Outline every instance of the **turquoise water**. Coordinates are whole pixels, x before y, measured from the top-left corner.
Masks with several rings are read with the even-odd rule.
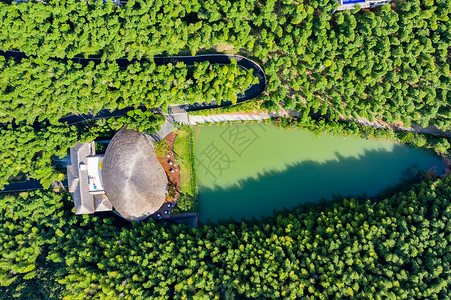
[[[204,126],[195,128],[195,151],[201,222],[232,221],[272,216],[275,210],[290,209],[300,204],[314,202],[348,196],[375,196],[396,185],[415,176],[417,171],[431,170],[440,174],[444,172],[445,166],[442,160],[435,154],[394,142],[366,140],[361,138],[323,135],[318,136],[308,131],[297,129],[280,129],[275,126],[266,124],[237,124],[222,126]]]

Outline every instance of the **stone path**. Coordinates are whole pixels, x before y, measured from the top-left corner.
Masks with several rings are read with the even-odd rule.
[[[166,119],[165,123],[161,126],[160,130],[155,133],[155,135],[158,139],[159,140],[163,139],[165,137],[174,130],[174,120],[170,116],[166,116],[165,115]]]
[[[160,130],[155,133],[156,134],[148,135],[153,141],[153,142],[162,140],[164,138],[173,131],[175,127],[175,122],[178,120],[173,116],[169,115],[165,115],[165,123],[162,124]]]
[[[269,113],[260,112],[262,113],[239,114],[219,114],[215,115],[203,116],[194,115],[188,116],[188,125],[194,125],[204,123],[212,123],[230,121],[244,121],[261,120],[268,119],[279,115],[276,113]]]

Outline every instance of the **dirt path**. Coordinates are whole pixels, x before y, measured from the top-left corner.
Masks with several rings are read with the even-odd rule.
[[[395,131],[405,131],[421,133],[425,133],[434,135],[441,136],[451,137],[451,131],[444,131],[437,128],[433,126],[422,127],[414,124],[410,127],[405,128],[401,125],[391,124],[386,123],[380,120],[376,120],[371,122],[367,119],[362,118],[347,120],[369,127],[382,128],[387,129],[391,129]],[[347,119],[342,119],[345,120]]]
[[[173,149],[175,140],[178,134],[171,132],[163,139],[168,142],[168,146],[169,150],[166,156],[161,157],[157,156],[158,160],[162,166],[168,178],[168,193],[165,201],[160,209],[153,215],[155,219],[159,218],[157,214],[160,213],[161,219],[165,219],[169,218],[173,210],[176,205],[179,195],[180,185],[180,166],[176,163],[175,159],[175,155]]]
[[[188,115],[188,123],[191,125],[202,123],[212,123],[228,121],[260,120],[268,119],[274,117],[301,117],[301,113],[293,110],[285,110],[281,108],[280,112],[273,112],[269,113],[264,111],[258,112],[245,113],[241,112],[205,115]],[[394,131],[407,131],[411,132],[424,133],[451,138],[451,131],[443,131],[433,126],[423,127],[414,124],[410,127],[405,128],[400,124],[389,124],[380,120],[375,120],[371,122],[367,119],[363,118],[353,119],[346,119],[344,116],[339,120],[344,121],[348,121],[365,126],[383,129],[390,129]]]
[[[343,117],[339,119],[342,121],[348,121],[365,126],[383,129],[390,129],[394,131],[407,131],[412,132],[432,134],[432,135],[450,137],[451,139],[451,131],[444,131],[437,128],[433,126],[423,127],[414,124],[410,127],[406,128],[400,125],[390,124],[384,122],[380,120],[375,120],[371,122],[367,119],[363,118],[353,119],[348,119]],[[289,116],[296,117],[300,117],[300,113],[292,110],[288,110],[287,112]]]

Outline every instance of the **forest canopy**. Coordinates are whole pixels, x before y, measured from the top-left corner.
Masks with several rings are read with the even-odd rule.
[[[125,68],[120,68],[116,62],[103,62],[96,64],[92,61],[86,66],[70,61],[44,60],[37,58],[22,59],[18,62],[13,58],[6,59],[0,55],[0,123],[6,123],[11,122],[33,124],[36,120],[41,121],[48,120],[55,123],[66,114],[96,112],[105,108],[124,108],[128,106],[144,106],[148,108],[163,107],[174,104],[201,102],[210,102],[215,99],[219,103],[226,99],[236,103],[238,93],[243,93],[250,85],[258,82],[257,78],[253,76],[252,69],[246,70],[237,65],[237,61],[232,59],[231,64],[223,66],[205,62],[189,67],[182,63],[156,66],[154,62],[136,62],[129,65]]]
[[[140,130],[156,131],[164,120],[148,111],[134,111],[125,117],[91,121],[73,127],[57,120],[67,114],[144,105],[148,108],[165,107],[170,104],[227,99],[234,101],[237,93],[245,89],[256,80],[251,73],[232,64],[227,66],[201,64],[191,67],[182,64],[155,66],[152,57],[215,52],[225,49],[254,59],[264,68],[268,82],[267,90],[260,99],[265,109],[292,109],[302,112],[302,120],[278,120],[280,126],[308,128],[313,131],[382,136],[445,153],[451,145],[442,137],[429,140],[418,134],[385,132],[337,122],[341,119],[378,120],[403,127],[433,125],[444,130],[451,129],[450,92],[451,0],[397,0],[380,8],[334,12],[338,4],[333,0],[247,0],[131,1],[116,8],[111,1],[48,0],[20,3],[0,1],[0,49],[24,52],[30,58],[19,60],[0,56],[0,188],[12,177],[21,172],[40,180],[45,187],[65,176],[53,167],[54,156],[64,156],[72,145],[108,136],[126,124]],[[88,299],[92,298],[159,299],[284,298],[444,299],[450,296],[451,177],[421,182],[408,191],[386,199],[348,199],[326,206],[297,210],[262,223],[193,228],[150,222],[125,226],[110,216],[75,216],[69,194],[46,190],[0,196],[0,297]],[[81,65],[72,57],[99,58],[101,62]],[[119,68],[116,58],[139,59],[125,68]],[[310,114],[320,115],[331,122],[311,122]]]
[[[286,216],[280,216],[266,223],[248,224],[244,223],[194,229],[181,225],[158,224],[151,221],[124,227],[115,223],[114,217],[78,216],[69,211],[72,204],[68,194],[59,194],[49,190],[0,197],[0,240],[0,294],[27,297],[39,290],[43,298],[69,296],[73,299],[101,298],[152,299],[212,299],[244,297],[248,298],[327,299],[333,298],[398,299],[444,299],[451,293],[449,285],[451,253],[449,238],[451,234],[451,177],[442,180],[434,180],[416,185],[409,191],[378,201],[347,199],[330,206],[296,210]]]
[[[448,130],[451,124],[450,96],[448,92],[450,83],[449,63],[451,39],[450,1],[443,0],[413,1],[400,0],[376,9],[333,12],[337,4],[334,0],[293,1],[260,1],[254,0],[226,1],[131,1],[116,8],[112,2],[64,0],[53,0],[46,4],[39,1],[17,4],[0,3],[0,49],[18,50],[45,60],[54,57],[97,56],[108,62],[121,57],[151,58],[156,55],[173,55],[184,52],[193,54],[203,49],[210,49],[220,45],[230,45],[261,60],[268,77],[268,94],[265,98],[273,107],[283,99],[287,108],[293,108],[306,113],[318,112],[332,119],[349,118],[379,119],[389,123],[397,122],[407,127],[413,122],[425,127],[430,124]],[[96,101],[89,101],[93,107]]]

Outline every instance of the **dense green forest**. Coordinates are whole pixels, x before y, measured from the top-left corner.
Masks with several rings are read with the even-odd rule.
[[[334,0],[248,0],[131,1],[117,8],[109,1],[48,0],[23,3],[0,1],[0,49],[24,51],[31,58],[20,60],[0,58],[0,186],[20,171],[40,180],[47,188],[53,180],[62,180],[66,174],[53,168],[54,156],[64,156],[74,144],[110,136],[124,125],[143,131],[155,132],[165,119],[136,109],[124,117],[88,122],[73,127],[57,121],[66,114],[143,105],[149,108],[178,103],[230,99],[257,80],[251,74],[233,64],[228,66],[201,64],[191,67],[181,64],[156,67],[151,58],[155,56],[219,52],[223,49],[252,58],[263,66],[268,80],[267,90],[260,100],[262,109],[290,108],[303,112],[301,120],[281,119],[274,122],[283,127],[301,127],[314,131],[392,139],[446,154],[451,145],[447,139],[410,133],[394,133],[336,121],[340,119],[375,119],[407,127],[413,124],[451,130],[450,88],[451,0],[396,0],[380,8],[334,12],[337,4]],[[410,190],[386,199],[347,199],[332,205],[303,208],[254,224],[233,224],[195,229],[163,223],[124,224],[111,215],[75,216],[69,194],[48,190],[0,196],[0,298],[45,299],[116,299],[170,299],[298,298],[313,299],[346,298],[379,299],[445,299],[450,296],[451,177],[424,181]],[[76,56],[101,58],[101,63],[84,66],[70,59]],[[114,60],[122,57],[144,59],[121,69]],[[314,121],[308,116],[314,112],[328,120]]]
[[[0,229],[0,284],[0,294],[7,298],[14,294],[28,299],[70,296],[66,299],[84,299],[91,298],[108,299],[120,297],[127,299],[206,299],[221,298],[232,299],[240,296],[258,298],[320,299],[339,298],[384,299],[446,299],[450,294],[450,272],[451,252],[449,239],[451,235],[451,178],[420,183],[405,193],[378,201],[348,199],[330,206],[296,210],[286,216],[279,216],[264,223],[203,227],[196,230],[183,225],[157,224],[152,221],[123,227],[117,225],[112,217],[76,216],[70,210],[72,204],[69,195],[45,191],[2,196],[0,200],[0,215],[3,223]]]
[[[252,69],[246,70],[238,66],[235,60],[228,66],[212,65],[206,62],[188,68],[185,64],[155,66],[153,62],[136,62],[123,69],[115,62],[103,63],[96,65],[92,61],[85,67],[77,63],[52,60],[44,60],[37,58],[24,59],[18,62],[11,58],[7,61],[0,55],[0,123],[13,122],[26,122],[31,125],[36,119],[40,121],[47,119],[55,124],[63,116],[74,112],[85,113],[91,110],[96,112],[104,108],[123,108],[127,106],[135,106],[144,105],[149,108],[160,107],[164,108],[171,104],[202,102],[209,102],[215,99],[220,103],[222,99],[228,99],[236,103],[237,93],[242,92],[252,84],[259,81],[252,75]]]
[[[252,0],[230,1],[131,1],[119,7],[98,1],[53,0],[44,5],[41,1],[17,4],[0,4],[0,49],[19,50],[43,60],[53,57],[96,56],[108,61],[121,57],[152,57],[156,55],[174,55],[183,52],[192,53],[222,45],[232,45],[236,51],[258,58],[264,66],[268,79],[267,107],[274,107],[282,99],[287,107],[306,112],[317,111],[333,119],[354,117],[375,118],[391,123],[396,122],[409,126],[412,122],[425,126],[430,124],[449,130],[451,123],[449,87],[450,83],[449,52],[451,41],[451,2],[446,0],[394,0],[393,4],[370,10],[357,10],[332,13],[337,4],[334,0],[292,1],[264,1]],[[96,108],[96,99],[89,101]],[[116,67],[107,63],[105,68]]]

